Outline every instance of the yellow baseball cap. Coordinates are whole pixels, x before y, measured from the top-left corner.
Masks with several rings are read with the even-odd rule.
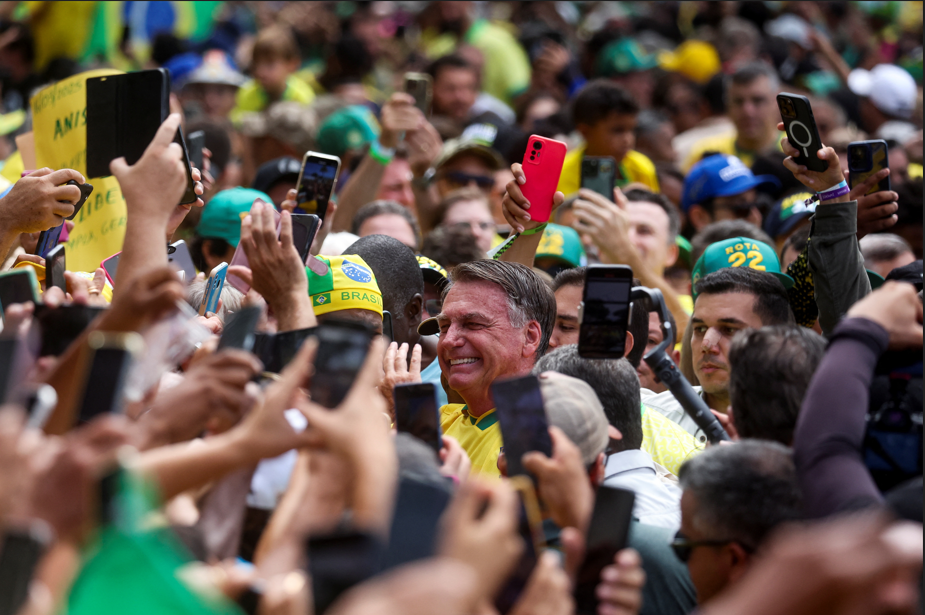
[[[710,80],[721,68],[720,58],[715,48],[705,41],[690,40],[681,44],[672,52],[666,51],[659,54],[658,58],[659,64],[664,70],[680,73],[698,83],[703,84]]]
[[[346,255],[344,256],[318,256],[317,258],[328,265],[328,272],[323,276],[317,274],[310,269],[306,268],[309,284],[309,291],[316,316],[342,310],[353,309],[363,309],[375,312],[381,316],[383,312],[382,296],[372,269],[358,255]]]

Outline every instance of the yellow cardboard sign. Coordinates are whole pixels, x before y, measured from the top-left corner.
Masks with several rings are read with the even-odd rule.
[[[111,69],[100,69],[82,73],[58,82],[39,91],[30,101],[33,115],[33,128],[36,163],[39,168],[48,167],[53,169],[72,168],[86,176],[86,79],[121,73]],[[95,189],[73,221],[75,225],[68,238],[66,251],[68,270],[93,272],[104,259],[122,250],[126,218],[125,202],[119,185],[114,176],[102,178],[85,178]]]

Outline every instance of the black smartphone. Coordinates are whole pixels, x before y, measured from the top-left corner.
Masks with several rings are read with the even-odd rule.
[[[430,75],[425,73],[409,72],[404,74],[405,92],[411,95],[415,101],[415,106],[426,115],[430,115],[432,95],[432,79]]]
[[[624,357],[626,332],[629,324],[630,308],[630,295],[633,282],[633,273],[630,267],[622,265],[592,265],[587,268],[586,279],[580,311],[580,325],[578,343],[578,355],[584,358],[599,359],[618,359]]]
[[[604,197],[610,201],[614,201],[614,190],[616,174],[616,163],[614,157],[595,157],[587,156],[582,159],[581,168],[581,187],[590,189]]]
[[[144,345],[141,337],[134,333],[106,333],[95,331],[90,333],[87,340],[89,356],[85,364],[83,391],[78,409],[78,423],[83,425],[99,415],[109,413],[120,413],[123,405],[123,392],[125,381],[134,358],[141,353]]]
[[[70,180],[64,184],[67,185],[73,185],[78,187],[81,193],[81,195],[78,201],[74,206],[74,212],[65,219],[69,220],[73,220],[76,216],[92,192],[94,187],[88,183],[80,184],[75,180]]]
[[[316,333],[316,327],[274,333],[256,333],[253,352],[264,365],[264,371],[277,374],[282,372],[286,365],[295,357],[305,340]]]
[[[409,433],[427,444],[437,452],[442,448],[442,437],[440,427],[440,420],[435,387],[433,383],[409,383],[396,385],[393,390],[396,431]]]
[[[383,558],[383,570],[431,557],[435,554],[441,516],[448,505],[452,492],[448,486],[426,482],[408,477],[402,477],[399,482],[389,538],[389,542]]]
[[[387,338],[389,342],[393,341],[393,329],[392,316],[390,312],[384,309],[382,320],[382,327],[383,335]]]
[[[166,69],[161,68],[86,79],[86,157],[88,177],[104,177],[110,175],[109,165],[112,160],[124,156],[129,166],[137,163],[169,113],[170,76]]]
[[[0,273],[0,310],[5,311],[6,307],[13,304],[31,302],[37,305],[39,303],[38,286],[35,270],[31,266],[11,270]]]
[[[511,484],[517,492],[519,501],[518,516],[518,532],[524,544],[524,550],[514,569],[495,599],[494,606],[502,615],[510,611],[517,602],[530,579],[536,565],[543,546],[542,529],[542,518],[538,502],[532,482],[524,476],[512,478]]]
[[[32,579],[42,557],[52,540],[51,532],[44,523],[31,523],[27,528],[8,528],[4,533],[0,547],[0,614],[11,615],[18,613],[27,600]]]
[[[66,269],[65,248],[65,244],[60,244],[50,250],[45,257],[46,277],[46,290],[53,287],[57,287],[66,293],[66,284],[65,273]]]
[[[40,327],[40,336],[41,340],[39,356],[59,356],[64,353],[71,344],[80,337],[94,319],[106,311],[104,307],[73,304],[63,305],[53,308],[40,304],[35,306],[33,322]]]
[[[549,428],[538,378],[532,374],[522,377],[494,382],[490,387],[501,429],[504,453],[507,466],[507,477],[513,477],[528,474],[521,463],[523,455],[531,451],[538,451],[552,457],[552,445],[549,433]]]
[[[358,322],[329,320],[317,327],[318,348],[315,363],[315,372],[311,379],[310,391],[312,400],[330,409],[336,408],[346,397],[366,359],[369,346],[375,333],[370,327]]]
[[[849,184],[852,188],[883,169],[889,167],[888,148],[886,141],[882,140],[869,140],[849,143],[847,151],[849,176]],[[891,190],[890,176],[888,175],[867,191],[868,195],[877,192]]]
[[[255,331],[262,314],[262,308],[255,306],[245,307],[229,316],[225,324],[218,346],[218,350],[228,348],[241,349],[252,353],[255,343]]]
[[[39,236],[34,253],[36,255],[45,258],[50,251],[58,245],[59,239],[64,227],[64,222],[61,225],[42,231]]]
[[[381,569],[383,546],[378,538],[370,534],[359,532],[340,532],[327,535],[310,537],[307,542],[308,571],[311,579],[314,603],[314,612],[320,615],[324,613],[342,593],[377,574]]]
[[[187,284],[196,279],[197,274],[197,270],[194,264],[189,248],[184,240],[180,240],[168,245],[168,262],[183,271],[185,275],[185,281]]]
[[[323,223],[330,199],[334,192],[341,161],[338,157],[310,151],[304,155],[299,178],[297,184],[297,207],[293,213],[310,214],[318,216]]]
[[[777,102],[788,139],[791,145],[801,153],[793,159],[798,164],[806,166],[810,171],[822,172],[826,170],[828,163],[818,158],[817,153],[823,147],[814,118],[809,99],[805,96],[783,92],[777,95]]]
[[[180,144],[182,150],[182,154],[187,176],[187,185],[184,193],[179,202],[181,204],[190,204],[195,203],[198,197],[195,193],[195,182],[192,175],[192,164],[190,159],[189,152],[183,132],[182,125],[178,129],[173,142]]]
[[[321,225],[321,220],[319,216],[310,214],[298,214],[294,213],[291,215],[293,244],[296,248],[303,264],[307,261],[313,241]]]
[[[617,552],[626,547],[635,496],[632,491],[604,486],[600,486],[597,491],[595,503],[586,539],[586,555],[578,573],[575,590],[576,613],[592,615],[597,613],[597,605],[596,588],[600,582],[600,576],[603,568],[612,563]]]
[[[203,151],[205,143],[205,132],[202,130],[198,130],[186,135],[186,141],[189,155],[190,165],[202,171],[204,162]]]
[[[11,390],[19,381],[21,374],[21,367],[18,360],[18,354],[20,351],[20,343],[18,337],[0,337],[0,405],[6,402],[9,396]]]

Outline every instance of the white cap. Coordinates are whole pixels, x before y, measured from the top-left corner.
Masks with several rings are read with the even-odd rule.
[[[915,108],[917,96],[917,89],[913,77],[905,70],[895,65],[889,64],[879,64],[869,71],[862,69],[855,69],[849,74],[848,85],[852,92],[860,96],[869,98],[872,104],[881,111],[890,116],[906,119],[911,117]]]

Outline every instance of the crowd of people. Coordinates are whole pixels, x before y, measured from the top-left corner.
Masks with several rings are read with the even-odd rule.
[[[576,593],[603,490],[614,488],[634,493],[628,537],[592,582],[598,615],[881,615],[922,612],[923,95],[922,2],[221,2],[197,3],[0,2],[0,283],[26,268],[38,283],[34,300],[0,307],[0,615],[71,613],[255,613],[270,615],[401,613],[560,615],[589,612]],[[163,67],[170,74],[170,114],[134,165],[119,157],[109,165],[125,203],[96,200],[92,208],[125,206],[118,269],[65,270],[63,288],[52,284],[53,264],[35,253],[44,231],[62,226],[61,245],[92,218],[71,220],[87,178],[81,169],[25,168],[37,90],[104,66],[131,71]],[[630,304],[623,358],[589,359],[578,349],[586,280],[593,265],[628,265],[635,286],[661,292],[665,314],[638,300]],[[540,386],[551,448],[508,459],[502,426],[494,386],[532,373]],[[438,448],[396,428],[396,386],[432,383],[438,399]],[[526,158],[535,134],[568,147],[551,203],[531,203]],[[643,357],[661,346],[729,436],[718,444]],[[790,141],[776,97],[783,92],[807,97],[823,147],[816,152]],[[889,162],[861,177],[848,150],[854,142],[883,142]],[[323,218],[306,260],[298,250],[294,217],[309,206]],[[329,333],[352,327],[372,340],[359,361]],[[189,167],[175,135],[202,132],[202,168]],[[524,540],[526,492],[536,494],[543,535]],[[169,253],[185,240],[197,275],[181,274]],[[229,274],[214,310],[204,310],[215,271]],[[587,162],[611,169],[605,190],[592,189]],[[129,352],[131,364],[104,363],[104,347]],[[322,154],[326,161],[300,179],[306,153]],[[232,343],[251,313],[250,344]],[[56,324],[71,337],[49,341],[42,328]],[[178,204],[193,180],[197,202]]]

